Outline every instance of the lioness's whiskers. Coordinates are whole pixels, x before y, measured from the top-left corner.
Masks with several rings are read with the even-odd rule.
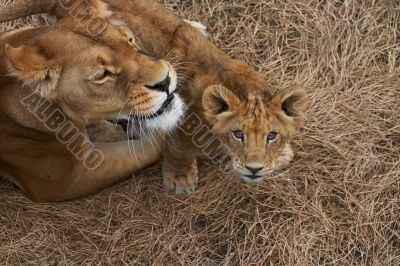
[[[158,148],[160,149],[159,143],[158,143],[156,138],[155,138],[153,133],[151,129],[148,129],[149,134],[150,136],[154,141],[154,143],[157,147]],[[154,148],[153,144],[151,141],[153,148]]]
[[[160,147],[156,139],[152,133],[152,129],[148,127],[147,127],[150,137],[153,139],[158,148],[160,148]],[[154,147],[152,141],[151,143],[154,149]],[[156,130],[160,131],[159,130],[156,126]]]
[[[154,141],[158,148],[160,148],[160,147],[156,139],[152,133],[152,132],[151,128],[148,128],[148,131],[150,136]],[[150,142],[152,145],[152,146],[154,150],[154,146],[153,142],[150,141]],[[157,127],[156,130],[159,130]]]
[[[128,103],[126,103],[121,109],[118,114],[117,117],[116,121],[115,122],[114,128],[116,128],[117,127],[120,116],[123,110],[124,108],[125,110],[125,106],[126,107]],[[128,118],[128,122],[129,124],[129,120]]]
[[[128,130],[127,130],[126,134],[128,142],[128,146],[131,157],[133,157],[132,154],[132,153],[131,149],[130,144],[129,140],[130,141]],[[129,117],[131,117],[132,111],[132,109],[129,113]],[[129,126],[129,119],[128,121],[128,128]]]
[[[194,81],[192,77],[184,74],[180,74],[179,78],[178,76],[178,81],[177,83],[181,85],[184,84],[189,83],[189,85],[195,84],[194,83]]]
[[[137,156],[135,147],[133,141],[130,137],[127,129],[128,144],[129,150],[129,151],[131,155],[132,159],[133,158],[131,149],[130,144],[132,141],[133,152],[136,160],[140,168],[140,163]],[[134,111],[130,110],[129,117],[131,117],[131,116],[133,112]],[[132,125],[133,127],[133,122]]]
[[[170,57],[169,56],[173,54],[176,50],[175,49],[171,49],[167,54],[165,57],[167,60],[172,60],[168,58]]]
[[[154,136],[153,131],[152,133],[152,129],[149,129],[150,132],[149,132],[153,138],[158,148],[161,149],[161,148],[158,142],[157,141],[157,140]],[[160,129],[159,128],[155,128],[155,130],[156,130],[158,134],[162,135],[162,133]]]
[[[143,157],[144,155],[144,148],[143,139],[145,136],[145,134],[142,129],[142,124],[139,120],[139,134],[142,147]],[[138,112],[140,113],[140,116],[142,116],[142,112]],[[142,137],[142,133],[143,131],[143,135]]]

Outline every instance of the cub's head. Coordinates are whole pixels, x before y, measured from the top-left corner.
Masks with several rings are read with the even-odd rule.
[[[179,96],[175,94],[177,83],[177,74],[170,64],[163,60],[157,60],[142,53],[135,44],[133,36],[125,29],[110,25],[101,36],[93,37],[80,32],[54,26],[45,30],[41,29],[32,30],[31,34],[35,38],[29,38],[25,41],[12,42],[4,47],[10,70],[10,74],[22,81],[26,86],[38,92],[41,96],[58,104],[69,117],[83,123],[101,119],[110,119],[120,116],[129,116],[133,119],[140,120],[149,126],[165,130],[170,130],[176,125],[183,111],[183,103]]]
[[[225,145],[232,159],[233,170],[239,174],[247,182],[252,183],[261,181],[270,174],[286,165],[292,160],[294,155],[289,142],[297,127],[302,123],[307,102],[305,90],[296,86],[287,88],[272,98],[267,94],[260,92],[251,93],[244,99],[240,99],[231,91],[221,86],[212,86],[207,89],[203,97],[203,106],[206,118],[211,125],[214,132]]]

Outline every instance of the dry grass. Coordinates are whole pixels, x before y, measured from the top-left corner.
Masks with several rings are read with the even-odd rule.
[[[279,176],[256,186],[246,185],[237,178],[223,177],[211,167],[202,164],[200,188],[192,197],[178,197],[164,191],[161,184],[160,165],[155,166],[97,195],[67,203],[50,205],[33,204],[15,187],[5,182],[0,183],[0,264],[65,264],[69,265],[94,264],[217,265],[400,265],[400,25],[400,3],[396,0],[348,0],[344,1],[306,0],[195,0],[191,1],[163,0],[166,4],[188,18],[201,21],[208,25],[215,42],[233,56],[245,60],[256,68],[274,85],[285,86],[293,82],[306,85],[312,99],[307,122],[295,140],[297,156],[290,168]]]

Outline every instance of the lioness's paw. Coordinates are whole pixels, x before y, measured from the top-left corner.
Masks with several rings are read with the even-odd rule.
[[[163,180],[164,186],[167,190],[172,191],[179,195],[184,194],[189,194],[187,195],[193,194],[197,186],[198,182],[198,173],[197,162],[195,161],[191,166],[186,173],[179,172],[179,173],[164,165],[163,168]]]
[[[89,124],[86,128],[90,139],[93,142],[114,142],[123,141],[127,139],[126,134],[121,126],[115,123],[115,124],[105,120],[104,121],[100,121],[96,123]]]

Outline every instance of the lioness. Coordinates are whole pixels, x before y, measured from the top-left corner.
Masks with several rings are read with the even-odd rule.
[[[213,145],[216,141],[217,151],[221,146],[232,159],[232,167],[247,183],[259,182],[276,170],[288,164],[295,157],[290,145],[290,140],[298,127],[302,124],[307,104],[307,95],[305,90],[298,86],[291,86],[274,94],[275,89],[270,85],[246,63],[233,59],[216,47],[200,33],[171,11],[152,0],[90,0],[92,6],[106,3],[112,18],[124,21],[147,52],[157,57],[164,57],[171,54],[188,63],[184,65],[185,71],[195,83],[183,87],[181,92],[186,100],[190,102],[185,121],[179,130],[168,137],[163,167],[164,185],[178,194],[191,194],[196,187],[198,178],[196,159],[201,153],[212,157]],[[35,13],[49,11],[49,6],[55,6],[59,17],[72,12],[70,8],[63,9],[55,0],[45,0],[42,8],[35,8]],[[32,14],[26,10],[27,5],[19,4],[19,13]]]
[[[183,102],[175,93],[177,82],[177,74],[171,65],[163,60],[157,60],[144,54],[137,48],[129,31],[115,23],[106,23],[102,35],[92,36],[81,27],[75,27],[71,29],[61,22],[52,26],[34,29],[25,29],[0,34],[0,175],[14,183],[27,193],[36,202],[51,202],[68,200],[94,193],[108,186],[139,169],[160,160],[161,152],[153,142],[144,140],[128,141],[113,143],[92,143],[88,141],[85,127],[88,122],[112,118],[119,114],[137,118],[160,129],[169,130],[175,125],[183,111]],[[162,143],[163,137],[157,134],[155,141]]]

